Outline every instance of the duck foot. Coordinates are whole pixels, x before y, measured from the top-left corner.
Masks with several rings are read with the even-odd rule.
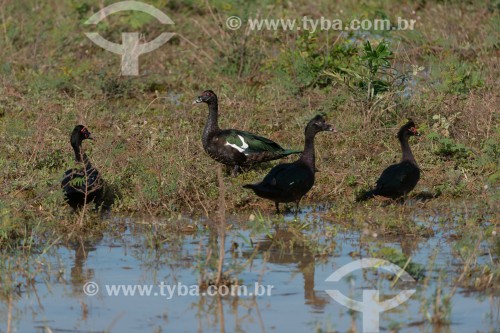
[[[277,215],[279,215],[280,214],[279,203],[277,202],[275,202],[276,214]]]
[[[229,165],[226,165],[226,175],[229,176],[233,177],[233,178],[238,176],[240,169],[241,168],[237,165],[236,165],[233,167]]]
[[[232,176],[233,178],[238,176],[240,168],[238,165],[235,165],[232,171]]]
[[[423,202],[428,201],[435,198],[439,197],[440,194],[438,193],[432,193],[427,191],[423,191],[413,196],[414,199]]]
[[[299,207],[299,206],[300,201],[295,203],[295,209],[294,216],[297,217],[297,216],[301,211]],[[281,212],[279,208],[279,203],[277,202],[275,202],[276,214],[277,215],[281,214]],[[292,208],[285,205],[285,208],[284,213],[292,213]]]
[[[296,202],[295,217],[295,219],[300,212],[299,206],[300,200]]]

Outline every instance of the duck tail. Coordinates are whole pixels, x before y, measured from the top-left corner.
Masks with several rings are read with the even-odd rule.
[[[376,195],[376,190],[374,189],[375,190],[364,191],[360,192],[356,197],[356,202],[360,202],[365,201],[372,198]]]
[[[286,156],[294,154],[298,154],[302,153],[302,150],[295,150],[289,149],[285,149],[285,151],[284,149],[282,153],[285,157]]]
[[[255,184],[246,184],[242,186],[243,188],[250,189],[254,189]]]

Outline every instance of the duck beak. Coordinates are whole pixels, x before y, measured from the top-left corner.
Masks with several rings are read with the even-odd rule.
[[[329,131],[333,133],[337,133],[337,131],[332,125],[328,125],[327,131]]]
[[[196,99],[191,103],[194,104],[202,103],[203,101],[200,95],[199,97],[198,95],[197,99]]]
[[[88,138],[87,136],[87,139],[92,140],[94,140],[94,136],[93,138],[92,134],[89,134]]]

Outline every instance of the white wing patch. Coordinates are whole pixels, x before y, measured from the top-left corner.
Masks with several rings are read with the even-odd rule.
[[[245,141],[243,137],[240,135],[238,135],[238,136],[242,143],[241,147],[235,144],[232,144],[228,142],[227,141],[225,145],[228,145],[237,150],[241,153],[243,153],[249,146]],[[245,155],[247,155],[246,153]]]

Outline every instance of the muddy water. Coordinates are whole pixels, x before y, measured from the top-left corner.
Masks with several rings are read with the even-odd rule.
[[[500,298],[495,293],[458,288],[444,311],[449,313],[450,325],[431,325],[427,319],[435,312],[432,301],[439,290],[445,295],[450,293],[461,273],[464,259],[460,257],[468,246],[464,239],[454,241],[438,230],[431,238],[386,239],[358,232],[344,232],[312,218],[306,219],[310,225],[297,224],[292,232],[283,227],[293,219],[289,216],[280,227],[263,227],[266,223],[248,222],[246,218],[229,219],[225,240],[225,255],[224,270],[232,272],[232,279],[238,279],[252,295],[228,296],[210,296],[198,288],[201,276],[216,270],[219,245],[217,233],[203,226],[206,222],[184,222],[194,226],[190,232],[172,232],[160,226],[169,222],[120,219],[107,221],[112,231],[55,245],[46,252],[33,255],[32,265],[40,270],[30,287],[20,288],[12,298],[0,302],[0,332],[25,332],[336,332],[363,332],[363,314],[340,305],[325,290],[337,290],[347,297],[360,302],[368,302],[362,297],[365,290],[379,290],[381,301],[391,299],[404,290],[416,290],[408,301],[380,314],[379,331],[420,332],[498,332],[500,328],[499,310]],[[326,282],[327,278],[338,269],[361,258],[371,257],[382,249],[393,249],[425,268],[416,282],[406,282],[381,269],[357,269],[336,282]],[[492,259],[488,241],[478,243],[475,260],[482,263]],[[135,287],[135,295],[124,296],[124,288]],[[149,227],[153,223],[159,223],[153,228]]]

